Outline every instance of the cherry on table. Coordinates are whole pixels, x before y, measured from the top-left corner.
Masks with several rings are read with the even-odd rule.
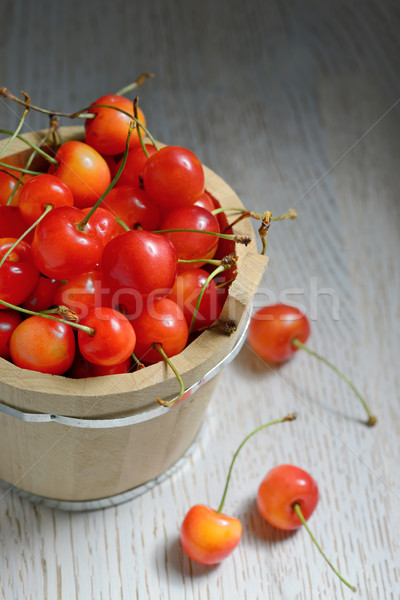
[[[349,378],[327,359],[305,345],[311,331],[310,323],[306,315],[296,307],[282,304],[273,304],[261,308],[254,313],[251,319],[248,334],[248,342],[253,351],[265,361],[277,364],[287,361],[301,348],[331,368],[353,390],[365,409],[368,418],[366,423],[369,427],[375,425],[377,419],[371,412],[364,398]]]
[[[294,465],[284,464],[274,468],[268,473],[259,486],[257,494],[257,507],[260,514],[268,523],[279,529],[288,531],[295,530],[303,525],[306,529],[317,548],[330,567],[343,583],[353,591],[357,589],[346,580],[342,576],[328,559],[313,535],[307,523],[308,518],[312,515],[317,505],[319,498],[318,486],[312,476],[304,470]]]

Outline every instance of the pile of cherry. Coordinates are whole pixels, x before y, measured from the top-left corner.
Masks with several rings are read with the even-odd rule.
[[[45,154],[40,148],[33,148],[49,161],[47,173],[37,173],[29,169],[8,168],[2,163],[0,176],[0,356],[25,369],[77,378],[125,372],[169,358],[181,352],[192,338],[217,320],[225,300],[229,283],[235,275],[234,235],[221,233],[220,223],[226,224],[225,215],[212,213],[219,205],[204,189],[205,179],[201,162],[190,150],[175,146],[157,147],[156,142],[144,143],[145,117],[139,107],[123,96],[107,95],[94,102],[87,111],[84,141],[68,141],[59,145],[54,156]]]

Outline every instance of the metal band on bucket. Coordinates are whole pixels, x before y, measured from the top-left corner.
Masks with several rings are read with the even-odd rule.
[[[101,429],[123,427],[138,424],[162,416],[166,410],[171,410],[176,406],[180,404],[188,398],[202,386],[213,378],[235,358],[239,352],[245,340],[250,320],[251,311],[249,311],[243,330],[231,352],[212,368],[205,376],[188,388],[185,391],[182,397],[174,406],[169,409],[163,406],[158,405],[144,412],[119,418],[95,419],[87,419],[76,417],[71,417],[47,413],[39,413],[25,412],[0,402],[0,412],[14,418],[27,423],[47,423],[54,422],[65,426],[90,429]]]

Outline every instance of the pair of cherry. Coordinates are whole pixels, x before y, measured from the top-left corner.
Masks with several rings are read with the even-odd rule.
[[[271,469],[261,483],[257,492],[257,508],[262,518],[276,528],[288,531],[296,530],[303,525],[321,554],[341,581],[355,592],[355,587],[345,580],[328,559],[311,532],[307,522],[317,505],[319,497],[318,487],[312,476],[304,470],[294,465],[284,464]],[[180,538],[183,549],[190,558],[205,565],[211,565],[219,563],[232,553],[239,543],[242,535],[242,526],[239,519],[222,513],[222,511],[234,463],[242,447],[254,434],[266,427],[287,421],[293,421],[296,417],[293,413],[281,419],[269,422],[255,429],[240,444],[233,457],[229,470],[221,502],[217,510],[201,504],[193,506],[186,515],[181,526]]]

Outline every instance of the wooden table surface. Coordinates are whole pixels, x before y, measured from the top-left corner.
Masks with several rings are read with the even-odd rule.
[[[189,147],[236,190],[245,205],[257,211],[270,209],[276,216],[295,206],[299,219],[272,225],[268,240],[269,267],[255,300],[255,308],[278,300],[304,307],[312,322],[310,346],[333,361],[354,380],[379,418],[375,428],[366,428],[361,403],[335,374],[303,352],[277,370],[267,366],[245,345],[236,360],[224,371],[198,438],[188,456],[169,478],[127,503],[100,511],[69,513],[33,504],[6,488],[0,498],[1,597],[8,600],[101,599],[246,599],[301,600],[359,598],[377,600],[400,598],[400,503],[399,318],[400,314],[399,239],[400,140],[399,13],[396,1],[212,0],[77,2],[3,0],[0,6],[0,83],[16,93],[27,91],[36,105],[73,112],[103,94],[114,92],[146,70],[157,75],[140,89],[140,102],[153,135],[165,142]],[[298,412],[298,421],[261,432],[246,445],[237,461],[224,509],[242,520],[244,534],[238,549],[221,565],[211,568],[192,563],[182,552],[177,534],[188,507],[201,502],[217,508],[232,454],[245,435],[262,423],[292,411]],[[334,576],[303,529],[289,535],[270,528],[259,516],[254,502],[258,485],[270,467],[289,462],[307,469],[319,484],[320,502],[309,524],[331,560],[358,589],[355,595]],[[13,129],[21,112],[18,107],[0,99],[1,127]],[[29,128],[38,129],[48,125],[41,114],[29,114]]]

